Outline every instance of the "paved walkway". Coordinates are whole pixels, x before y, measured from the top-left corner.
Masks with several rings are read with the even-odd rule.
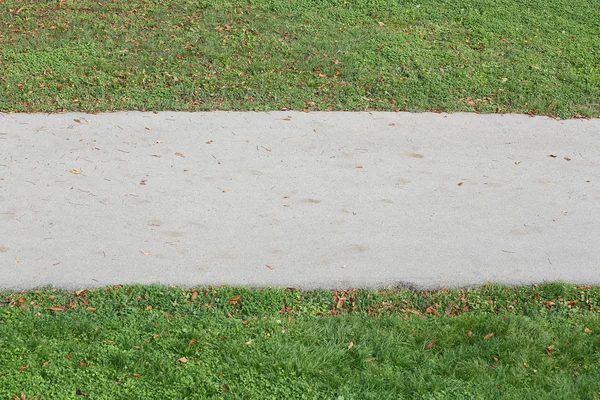
[[[490,281],[514,284],[556,280],[600,284],[600,120],[557,121],[541,117],[463,114],[353,113],[186,113],[162,112],[157,114],[132,112],[91,115],[76,113],[49,115],[0,114],[0,289],[24,289],[46,284],[69,288],[121,283],[169,283],[188,286],[201,284],[268,285],[303,287],[345,287],[411,284],[426,287],[473,285]]]

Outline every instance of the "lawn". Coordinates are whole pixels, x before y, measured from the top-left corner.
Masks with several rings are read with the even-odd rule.
[[[560,117],[600,116],[600,0],[430,0],[236,0],[88,0],[32,1],[4,0],[0,2],[0,100],[0,111],[129,110],[375,110],[511,112],[549,115]]]
[[[404,288],[384,290],[302,291],[292,289],[208,288],[188,289],[158,286],[119,286],[72,292],[50,289],[0,295],[0,398],[95,398],[152,399],[183,398],[362,399],[589,399],[600,397],[600,288],[556,283],[513,288],[493,285],[461,290],[422,291]]]

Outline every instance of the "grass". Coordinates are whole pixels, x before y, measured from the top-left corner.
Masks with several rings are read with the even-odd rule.
[[[418,291],[410,289],[329,291],[325,290],[304,292],[291,289],[207,288],[191,289],[156,286],[116,286],[73,293],[52,289],[0,294],[0,398],[73,398],[81,396],[92,398],[157,398],[391,399],[592,399],[600,395],[600,288],[561,284],[548,284],[514,288],[492,285],[463,290]]]
[[[600,2],[596,0],[430,0],[236,0],[90,0],[32,1],[2,0],[0,8],[0,111],[133,110],[256,110],[291,109],[302,110],[377,110],[509,112],[540,114],[562,117],[600,116]]]

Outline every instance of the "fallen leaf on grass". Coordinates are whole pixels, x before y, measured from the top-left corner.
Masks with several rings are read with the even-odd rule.
[[[552,352],[555,347],[553,344],[543,349],[546,351],[546,352],[549,358],[550,357],[552,356]]]
[[[235,305],[241,299],[241,295],[237,295],[235,296],[230,298],[226,301],[228,302]]]
[[[145,308],[145,312],[146,311],[152,310],[153,307],[150,305],[149,305]]]
[[[85,396],[83,397],[88,397],[88,394],[78,389],[76,391],[76,395]]]
[[[82,172],[78,169],[75,168],[70,171],[73,174],[79,174]]]
[[[470,337],[473,335],[472,330],[471,332],[470,330],[466,332],[466,334],[469,338]]]
[[[585,333],[590,334],[592,333],[592,330],[590,328],[586,327],[585,326],[584,331]]]
[[[88,290],[84,288],[85,289],[82,289],[75,291],[75,295],[78,296],[79,296]]]
[[[182,153],[178,152],[176,152],[175,155],[180,157],[185,158],[185,157]]]
[[[350,348],[354,347],[354,343],[353,342],[349,342],[347,346],[348,349],[352,349]]]
[[[78,361],[78,364],[84,367],[89,367],[87,366],[91,365],[83,360],[79,360],[81,361]]]
[[[436,343],[437,340],[434,340],[426,344],[425,349],[428,350],[432,348],[433,348]]]
[[[385,23],[381,21],[378,22],[378,23],[381,27],[385,26]]]
[[[269,265],[265,264],[265,266],[271,270],[272,270],[275,268],[271,265]]]
[[[523,367],[526,368],[528,368],[528,364],[525,360],[523,363]]]
[[[184,364],[188,362],[188,359],[186,357],[182,357],[177,360],[180,363]]]
[[[251,338],[250,340],[249,340],[243,344],[247,345],[246,346],[250,345],[252,342]]]
[[[47,367],[49,364],[48,360],[47,362],[46,360],[42,365],[42,367]]]
[[[222,390],[224,391],[228,391],[229,389],[228,384],[224,383],[223,385],[222,383]]]
[[[433,307],[427,307],[425,312],[430,314],[437,315],[438,315],[438,314],[437,310]]]
[[[86,310],[87,311],[91,313],[92,313],[96,312],[96,308],[91,307],[87,307]]]
[[[155,154],[153,154],[152,157],[161,158],[161,155]]]
[[[494,336],[494,334],[495,333],[491,332],[489,333],[484,336],[484,340],[490,339],[490,338]]]
[[[26,364],[24,365],[23,366],[19,368],[19,373],[23,373],[28,367],[28,365]]]
[[[44,310],[57,312],[60,311],[64,311],[64,308],[60,307],[46,307],[48,308],[44,308]]]
[[[196,297],[197,299],[198,293],[195,289],[194,291],[193,289],[192,294],[190,301],[192,302],[195,301]]]
[[[368,358],[363,362],[368,362],[366,363],[372,362],[378,359],[374,357],[370,357],[372,358]]]
[[[138,373],[134,373],[130,376],[137,378],[140,378],[141,376],[142,375]]]

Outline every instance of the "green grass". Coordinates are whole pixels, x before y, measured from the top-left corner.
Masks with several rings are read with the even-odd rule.
[[[195,290],[157,286],[110,287],[76,293],[50,289],[18,293],[0,293],[0,399],[23,394],[28,398],[75,398],[86,395],[96,399],[238,398],[307,399],[593,399],[600,395],[600,288],[561,284],[511,288],[493,285],[464,290],[421,291],[412,289],[331,291],[324,290],[304,292],[290,289],[202,288]]]
[[[90,0],[32,1],[4,0],[0,2],[0,100],[0,111],[113,110],[271,110],[275,109],[346,110],[373,110],[523,112],[563,117],[600,116],[600,0],[430,0],[235,0]]]

